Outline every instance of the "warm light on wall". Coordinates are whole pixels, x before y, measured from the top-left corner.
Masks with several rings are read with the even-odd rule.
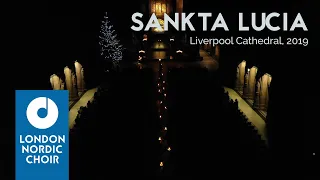
[[[179,50],[177,51],[175,52],[177,53],[182,53],[184,51]]]
[[[145,51],[144,50],[140,50],[139,53],[145,53]]]

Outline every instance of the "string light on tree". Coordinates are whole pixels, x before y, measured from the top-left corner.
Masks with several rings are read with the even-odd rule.
[[[124,49],[120,42],[117,38],[117,35],[113,29],[113,24],[112,26],[108,18],[107,13],[105,13],[104,20],[102,20],[102,23],[100,29],[99,43],[100,47],[100,55],[105,59],[103,60],[111,62],[113,63],[113,67],[115,67],[119,66],[119,61],[121,61],[123,57],[123,51]]]

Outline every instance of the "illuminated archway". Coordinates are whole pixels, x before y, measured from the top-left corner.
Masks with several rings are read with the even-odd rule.
[[[255,108],[257,108],[259,110],[264,111],[266,112],[268,108],[269,100],[269,86],[270,88],[272,78],[270,74],[266,73],[261,77],[257,83],[257,90],[255,102]]]
[[[247,78],[247,82],[245,82],[246,84],[246,88],[244,94],[244,98],[245,98],[249,99],[254,100],[255,94],[256,76],[258,69],[257,67],[253,66],[253,67],[247,70],[247,76],[246,74]]]
[[[237,66],[236,81],[235,90],[236,90],[241,93],[243,92],[244,83],[245,71],[246,65],[246,61],[244,60]]]
[[[153,28],[153,30],[152,28],[153,32],[160,33],[164,32],[164,20],[159,18],[158,21],[161,27],[161,29],[157,28]]]
[[[50,82],[53,90],[61,90],[62,88],[61,89],[62,84],[62,80],[55,74],[54,74],[50,76]]]

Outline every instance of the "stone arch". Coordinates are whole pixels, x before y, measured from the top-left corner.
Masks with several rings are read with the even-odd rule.
[[[244,83],[245,71],[246,66],[246,62],[244,59],[237,67],[236,79],[236,83],[235,90],[236,90],[241,93],[243,92]]]
[[[71,70],[67,65],[64,69],[65,79],[65,84],[67,88],[67,89],[69,92],[69,100],[71,101],[75,100],[79,98],[77,92],[77,91],[74,85],[73,74]]]
[[[83,79],[81,74],[82,66],[79,62],[75,61],[74,65],[75,67],[75,72],[77,84],[77,89],[79,93],[83,93],[84,92],[83,83]]]
[[[60,77],[59,77],[55,74],[54,74],[50,76],[50,82],[53,90],[61,90],[61,85],[62,81],[61,81]]]
[[[256,77],[258,70],[259,69],[255,66],[251,67],[253,68],[247,69],[248,76],[246,84],[246,88],[248,88],[244,91],[247,93],[243,96],[248,99],[254,100],[255,95],[256,83]]]
[[[269,102],[269,88],[271,84],[272,77],[270,74],[266,73],[259,79],[259,80],[257,84],[257,91],[255,103],[255,108],[256,108],[263,111],[267,111]]]

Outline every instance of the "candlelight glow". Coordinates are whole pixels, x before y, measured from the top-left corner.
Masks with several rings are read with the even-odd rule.
[[[163,162],[160,162],[160,167],[163,167]]]
[[[161,141],[162,139],[160,136],[158,140]]]

